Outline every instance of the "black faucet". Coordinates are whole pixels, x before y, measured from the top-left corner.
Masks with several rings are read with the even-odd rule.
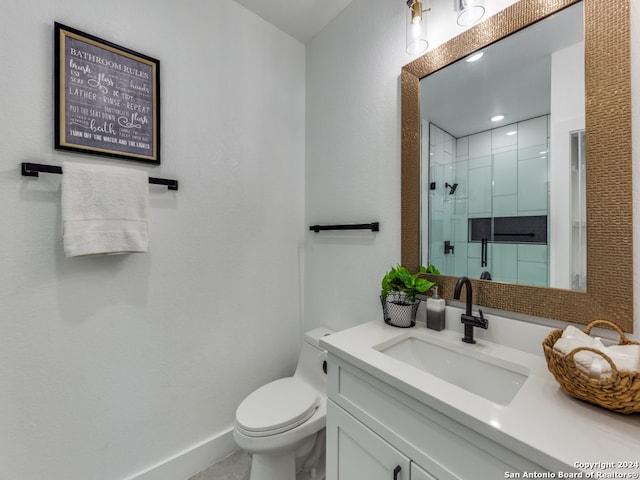
[[[466,306],[465,313],[461,315],[461,321],[464,325],[464,336],[462,339],[463,342],[472,344],[476,343],[473,337],[473,328],[476,327],[487,329],[488,327],[488,321],[483,316],[482,310],[479,310],[480,317],[473,316],[472,311],[472,286],[470,281],[467,277],[463,276],[459,278],[454,291],[454,299],[460,300],[461,291],[463,286],[466,286]]]
[[[491,276],[490,272],[485,270],[481,274],[480,279],[485,280],[492,280],[492,276]]]

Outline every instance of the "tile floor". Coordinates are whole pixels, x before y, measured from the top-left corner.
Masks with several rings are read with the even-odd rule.
[[[189,478],[188,480],[249,480],[251,465],[251,457],[245,452],[239,451],[215,464],[203,471]]]

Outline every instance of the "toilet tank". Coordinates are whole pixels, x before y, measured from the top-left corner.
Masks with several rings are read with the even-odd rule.
[[[326,374],[323,369],[323,365],[326,360],[326,352],[319,345],[319,340],[323,337],[335,332],[331,330],[323,327],[311,330],[305,333],[302,344],[297,366],[294,376],[298,377],[323,392],[326,392]]]
[[[334,331],[324,327],[320,327],[322,328],[317,328],[309,331],[304,334],[304,342],[309,344],[320,350],[323,350],[319,345],[319,340],[323,337],[335,333]]]

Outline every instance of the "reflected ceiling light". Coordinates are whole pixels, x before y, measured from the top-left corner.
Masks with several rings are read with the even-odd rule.
[[[406,38],[406,52],[412,55],[418,55],[424,53],[428,47],[428,43],[426,33],[426,13],[429,9],[424,9],[422,0],[406,0],[407,7]]]
[[[479,60],[484,54],[483,50],[478,52],[474,53],[467,57],[465,60],[470,63]]]
[[[499,114],[501,115],[496,115],[490,118],[491,121],[493,122],[497,122],[503,120],[505,118],[504,115],[503,115]]]
[[[454,0],[454,9],[457,14],[457,21],[458,25],[465,27],[473,25],[481,20],[485,13],[484,0]]]
[[[515,131],[510,131],[505,134],[508,136],[510,136],[517,135],[517,131],[513,130]]]

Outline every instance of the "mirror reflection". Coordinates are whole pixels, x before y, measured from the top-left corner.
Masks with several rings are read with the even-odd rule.
[[[422,264],[435,264],[444,275],[482,278],[512,283],[586,291],[585,119],[583,6],[580,2],[423,78],[420,82],[422,202],[421,237]]]

